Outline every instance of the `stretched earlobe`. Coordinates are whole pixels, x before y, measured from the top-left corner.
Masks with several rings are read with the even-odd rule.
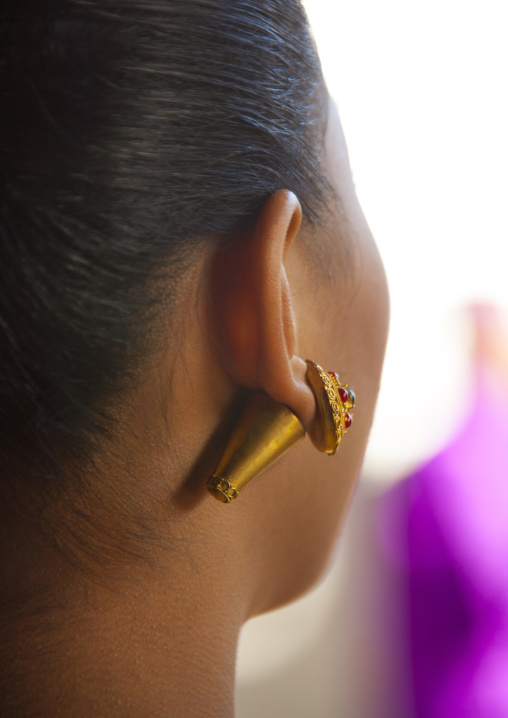
[[[286,406],[261,393],[252,393],[227,443],[221,458],[214,472],[207,481],[208,491],[219,501],[229,503],[235,499],[243,488],[305,437],[304,427],[296,415]],[[308,360],[307,377],[316,401],[318,420],[314,424],[311,440],[318,450],[333,455],[352,422],[351,411],[355,403],[355,396],[353,391],[340,384],[337,374],[333,372],[326,373],[320,366]]]

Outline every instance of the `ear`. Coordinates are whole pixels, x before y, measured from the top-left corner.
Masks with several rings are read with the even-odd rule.
[[[246,388],[263,391],[279,402],[288,406],[300,419],[306,428],[311,424],[315,409],[314,397],[305,379],[306,365],[302,358],[296,356],[296,321],[284,261],[300,229],[302,214],[299,202],[294,194],[286,190],[281,190],[271,195],[264,205],[254,228],[244,239],[217,253],[213,265],[212,300],[223,364],[234,381]]]

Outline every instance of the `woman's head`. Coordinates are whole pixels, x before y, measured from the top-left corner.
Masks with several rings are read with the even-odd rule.
[[[303,11],[296,0],[180,0],[52,0],[0,8],[3,102],[0,137],[2,183],[0,201],[0,323],[2,327],[0,421],[5,469],[1,488],[9,503],[44,505],[44,523],[34,520],[69,553],[94,554],[97,562],[122,553],[135,561],[141,542],[169,533],[172,547],[187,542],[192,525],[243,534],[238,546],[260,531],[255,522],[264,515],[256,561],[261,565],[272,552],[273,591],[252,601],[252,611],[269,607],[303,588],[319,571],[319,557],[330,543],[360,465],[374,405],[385,334],[384,282],[352,189],[344,146],[328,101]],[[261,389],[291,407],[308,426],[313,420],[312,396],[303,376],[306,357],[337,371],[358,391],[359,417],[334,465],[321,466],[312,449],[301,449],[270,477],[270,500],[263,497],[263,484],[248,490],[239,508],[205,504],[204,482],[225,432],[231,406],[245,389]],[[300,559],[281,576],[295,543],[300,545]],[[317,471],[328,474],[328,492],[311,476]],[[307,563],[314,566],[307,578],[296,574]]]

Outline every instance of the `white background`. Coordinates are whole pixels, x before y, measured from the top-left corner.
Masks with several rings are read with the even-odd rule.
[[[380,248],[386,266],[392,297],[392,322],[383,386],[366,466],[368,475],[388,480],[398,476],[446,443],[469,399],[467,365],[468,331],[459,309],[474,301],[489,301],[507,307],[508,298],[508,0],[382,0],[309,0],[305,2],[316,40],[329,90],[336,99],[347,139],[358,195]]]

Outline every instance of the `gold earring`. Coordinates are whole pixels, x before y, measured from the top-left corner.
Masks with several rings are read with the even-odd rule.
[[[253,393],[246,404],[225,448],[217,467],[206,483],[208,490],[217,500],[229,504],[248,483],[288,451],[305,436],[305,430],[297,416],[286,406],[261,393]],[[318,418],[317,427],[310,432],[312,443],[322,452],[334,454],[352,420],[350,412],[355,402],[355,394],[345,386],[340,385],[338,376],[332,372],[326,374],[319,365],[307,360],[307,379],[316,399]]]
[[[212,476],[208,479],[207,488],[212,495],[220,501],[229,503],[236,498],[240,490],[305,436],[305,430],[300,421],[290,409],[264,394],[254,392],[249,399],[232,433],[220,460]]]
[[[307,359],[307,378],[315,397],[319,419],[310,435],[311,440],[317,449],[330,455],[335,453],[345,433],[352,423],[351,411],[354,407],[356,398],[354,392],[345,385],[340,384],[338,375],[334,372],[326,372],[318,365]]]

